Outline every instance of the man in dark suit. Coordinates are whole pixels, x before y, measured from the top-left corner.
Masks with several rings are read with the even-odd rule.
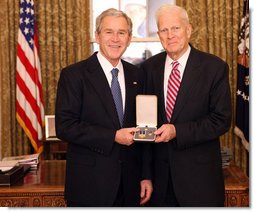
[[[122,55],[130,43],[132,35],[132,23],[129,17],[121,11],[113,9],[108,9],[96,18],[96,40],[99,45],[99,52],[94,53],[92,56],[85,60],[69,66],[62,70],[58,85],[56,105],[56,129],[57,137],[68,142],[66,175],[65,196],[67,202],[67,206],[138,206],[143,204],[149,200],[152,190],[152,185],[149,179],[149,163],[144,163],[150,161],[142,159],[143,151],[142,144],[133,143],[133,133],[137,131],[135,117],[135,100],[138,90],[138,68],[120,59]],[[120,85],[120,99],[114,101],[113,80],[113,69],[117,69],[117,79],[118,91]],[[119,101],[122,104],[119,109],[118,105]]]
[[[156,14],[159,38],[165,51],[154,56],[145,61],[141,66],[146,78],[145,85],[147,94],[153,94],[158,96],[158,124],[159,129],[155,132],[157,136],[155,143],[152,147],[154,156],[153,177],[153,186],[154,190],[151,199],[151,206],[223,206],[224,202],[224,183],[220,150],[220,144],[219,137],[229,129],[231,121],[231,98],[228,75],[228,65],[219,58],[213,55],[199,51],[189,44],[192,29],[188,17],[187,13],[183,8],[173,5],[163,5],[158,9]]]

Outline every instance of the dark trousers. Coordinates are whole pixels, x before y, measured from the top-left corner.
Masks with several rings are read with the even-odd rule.
[[[156,192],[155,191],[152,195],[151,202],[147,205],[150,207],[180,207],[180,206],[176,198],[175,194],[171,177],[170,170],[169,171],[168,184],[164,186],[167,186],[167,189],[166,194],[164,199],[162,199],[156,196]]]
[[[116,198],[112,206],[113,207],[123,207],[124,205],[124,201],[123,188],[122,181],[120,184]],[[67,207],[98,207],[95,205],[90,206],[92,205],[90,205],[77,203],[72,201],[67,201]]]
[[[179,207],[179,204],[176,198],[172,182],[171,177],[170,177],[168,181],[168,183],[166,195],[165,201],[162,206],[163,207]]]
[[[113,204],[113,207],[123,207],[124,205],[124,198],[123,187],[122,180],[121,180],[118,191],[116,198]]]

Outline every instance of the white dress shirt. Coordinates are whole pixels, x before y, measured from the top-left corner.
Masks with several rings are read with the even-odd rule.
[[[125,80],[123,66],[121,62],[121,60],[119,60],[119,62],[115,67],[102,55],[100,51],[97,53],[97,57],[102,68],[108,81],[109,85],[109,87],[111,87],[112,75],[111,71],[113,68],[117,68],[119,70],[118,75],[118,79],[120,86],[122,96],[123,108],[123,112],[125,109],[125,101],[126,93],[125,84]]]
[[[164,99],[165,109],[166,107],[167,89],[168,84],[168,80],[172,70],[172,64],[173,60],[167,55],[165,63],[164,76]],[[186,65],[191,49],[189,45],[188,48],[186,52],[177,60],[179,64],[178,69],[180,72],[181,82],[182,80],[182,79]]]

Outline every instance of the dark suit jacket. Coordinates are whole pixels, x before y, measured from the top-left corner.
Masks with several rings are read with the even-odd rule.
[[[140,186],[140,182],[142,178],[141,170],[146,168],[141,168],[142,164],[141,155],[141,144],[134,144],[129,147],[117,144],[114,140],[116,130],[120,129],[120,125],[109,85],[105,75],[95,53],[88,59],[67,67],[62,70],[58,85],[56,105],[56,129],[57,137],[68,142],[65,193],[65,198],[69,201],[82,204],[89,206],[112,206],[116,196],[120,182],[122,176],[125,193],[126,206],[132,206],[139,205]],[[135,114],[135,98],[137,91],[138,69],[134,66],[122,60],[124,69],[126,92],[126,99],[124,120],[123,127],[136,127]]]
[[[221,160],[219,136],[223,134],[229,129],[231,121],[231,101],[228,74],[228,65],[223,61],[217,57],[200,51],[192,47],[186,66],[172,116],[171,123],[175,125],[176,129],[176,139],[168,143],[153,144],[154,154],[154,190],[152,200],[157,206],[165,197],[169,172],[171,172],[174,191],[180,206],[223,206],[224,198],[224,184]],[[158,123],[159,127],[163,124],[167,123],[165,109],[163,85],[165,58],[167,53],[163,52],[147,60],[141,67],[146,75],[146,93],[150,94],[154,94],[158,96]]]

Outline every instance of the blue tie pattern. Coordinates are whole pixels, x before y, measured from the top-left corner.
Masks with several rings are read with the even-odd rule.
[[[121,91],[119,82],[118,81],[118,74],[119,70],[116,68],[115,68],[111,71],[112,75],[111,89],[115,104],[117,110],[118,116],[121,125],[122,127],[123,119],[123,107]]]

